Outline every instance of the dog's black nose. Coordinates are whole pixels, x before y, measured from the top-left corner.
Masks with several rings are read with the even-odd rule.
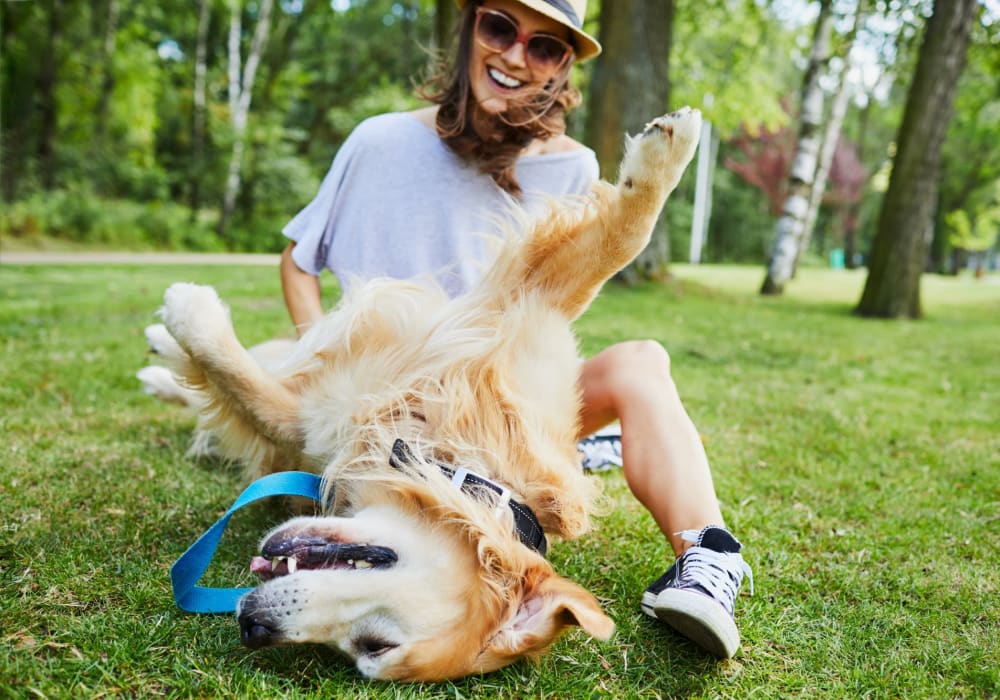
[[[265,647],[275,643],[277,635],[276,631],[267,625],[265,621],[251,614],[241,614],[238,619],[241,631],[241,639],[244,645],[255,649]]]

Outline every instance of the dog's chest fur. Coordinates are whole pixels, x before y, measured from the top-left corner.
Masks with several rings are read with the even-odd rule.
[[[413,283],[385,280],[375,285],[378,291],[345,298],[338,310],[304,336],[290,367],[310,376],[302,388],[300,413],[307,457],[335,481],[390,470],[387,455],[395,439],[402,438],[426,459],[467,467],[504,483],[529,501],[546,527],[569,535],[562,516],[548,513],[565,510],[567,495],[556,500],[547,495],[552,485],[582,479],[575,445],[578,407],[576,383],[579,366],[575,342],[566,320],[531,294],[501,306],[480,293],[449,300],[437,290]],[[587,507],[582,503],[568,510],[582,513]]]

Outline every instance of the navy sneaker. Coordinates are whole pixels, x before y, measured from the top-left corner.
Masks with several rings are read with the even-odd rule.
[[[680,533],[683,539],[695,544],[683,553],[668,570],[647,589],[642,598],[642,609],[645,614],[662,621],[702,648],[720,658],[731,658],[739,648],[740,636],[733,617],[734,603],[745,575],[749,578],[751,595],[753,591],[752,571],[740,555],[742,545],[723,527],[709,526],[699,532],[692,530]]]
[[[577,443],[577,448],[581,455],[581,463],[585,472],[597,472],[622,467],[622,450],[620,434],[600,432],[584,438]]]

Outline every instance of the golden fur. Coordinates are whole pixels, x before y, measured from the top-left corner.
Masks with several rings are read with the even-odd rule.
[[[255,645],[298,642],[324,642],[346,653],[366,676],[411,680],[435,680],[488,671],[544,651],[567,625],[578,625],[594,637],[608,639],[614,627],[591,594],[556,573],[545,559],[516,539],[510,515],[455,489],[436,464],[462,466],[502,483],[533,509],[547,533],[575,538],[588,531],[597,488],[581,470],[575,444],[579,428],[578,359],[570,323],[585,310],[604,282],[643,250],[660,209],[693,154],[701,121],[697,111],[683,110],[653,121],[643,136],[630,141],[617,188],[601,182],[590,198],[553,202],[547,217],[523,221],[502,243],[480,286],[453,300],[431,283],[382,279],[355,286],[336,309],[295,343],[259,363],[236,339],[226,309],[211,288],[179,283],[167,290],[161,315],[165,326],[149,328],[147,336],[185,388],[179,395],[199,409],[199,444],[246,465],[252,479],[276,470],[305,469],[324,475],[330,516],[293,519],[265,537],[264,549],[303,540],[383,546],[399,557],[392,566],[298,568],[269,579],[242,600],[238,612],[245,637]],[[390,451],[396,439],[404,439],[416,456],[401,469],[390,465]]]

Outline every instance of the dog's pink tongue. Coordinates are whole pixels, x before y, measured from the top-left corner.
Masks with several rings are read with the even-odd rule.
[[[256,556],[251,559],[250,570],[253,573],[271,573],[272,569],[271,561],[261,556]]]

